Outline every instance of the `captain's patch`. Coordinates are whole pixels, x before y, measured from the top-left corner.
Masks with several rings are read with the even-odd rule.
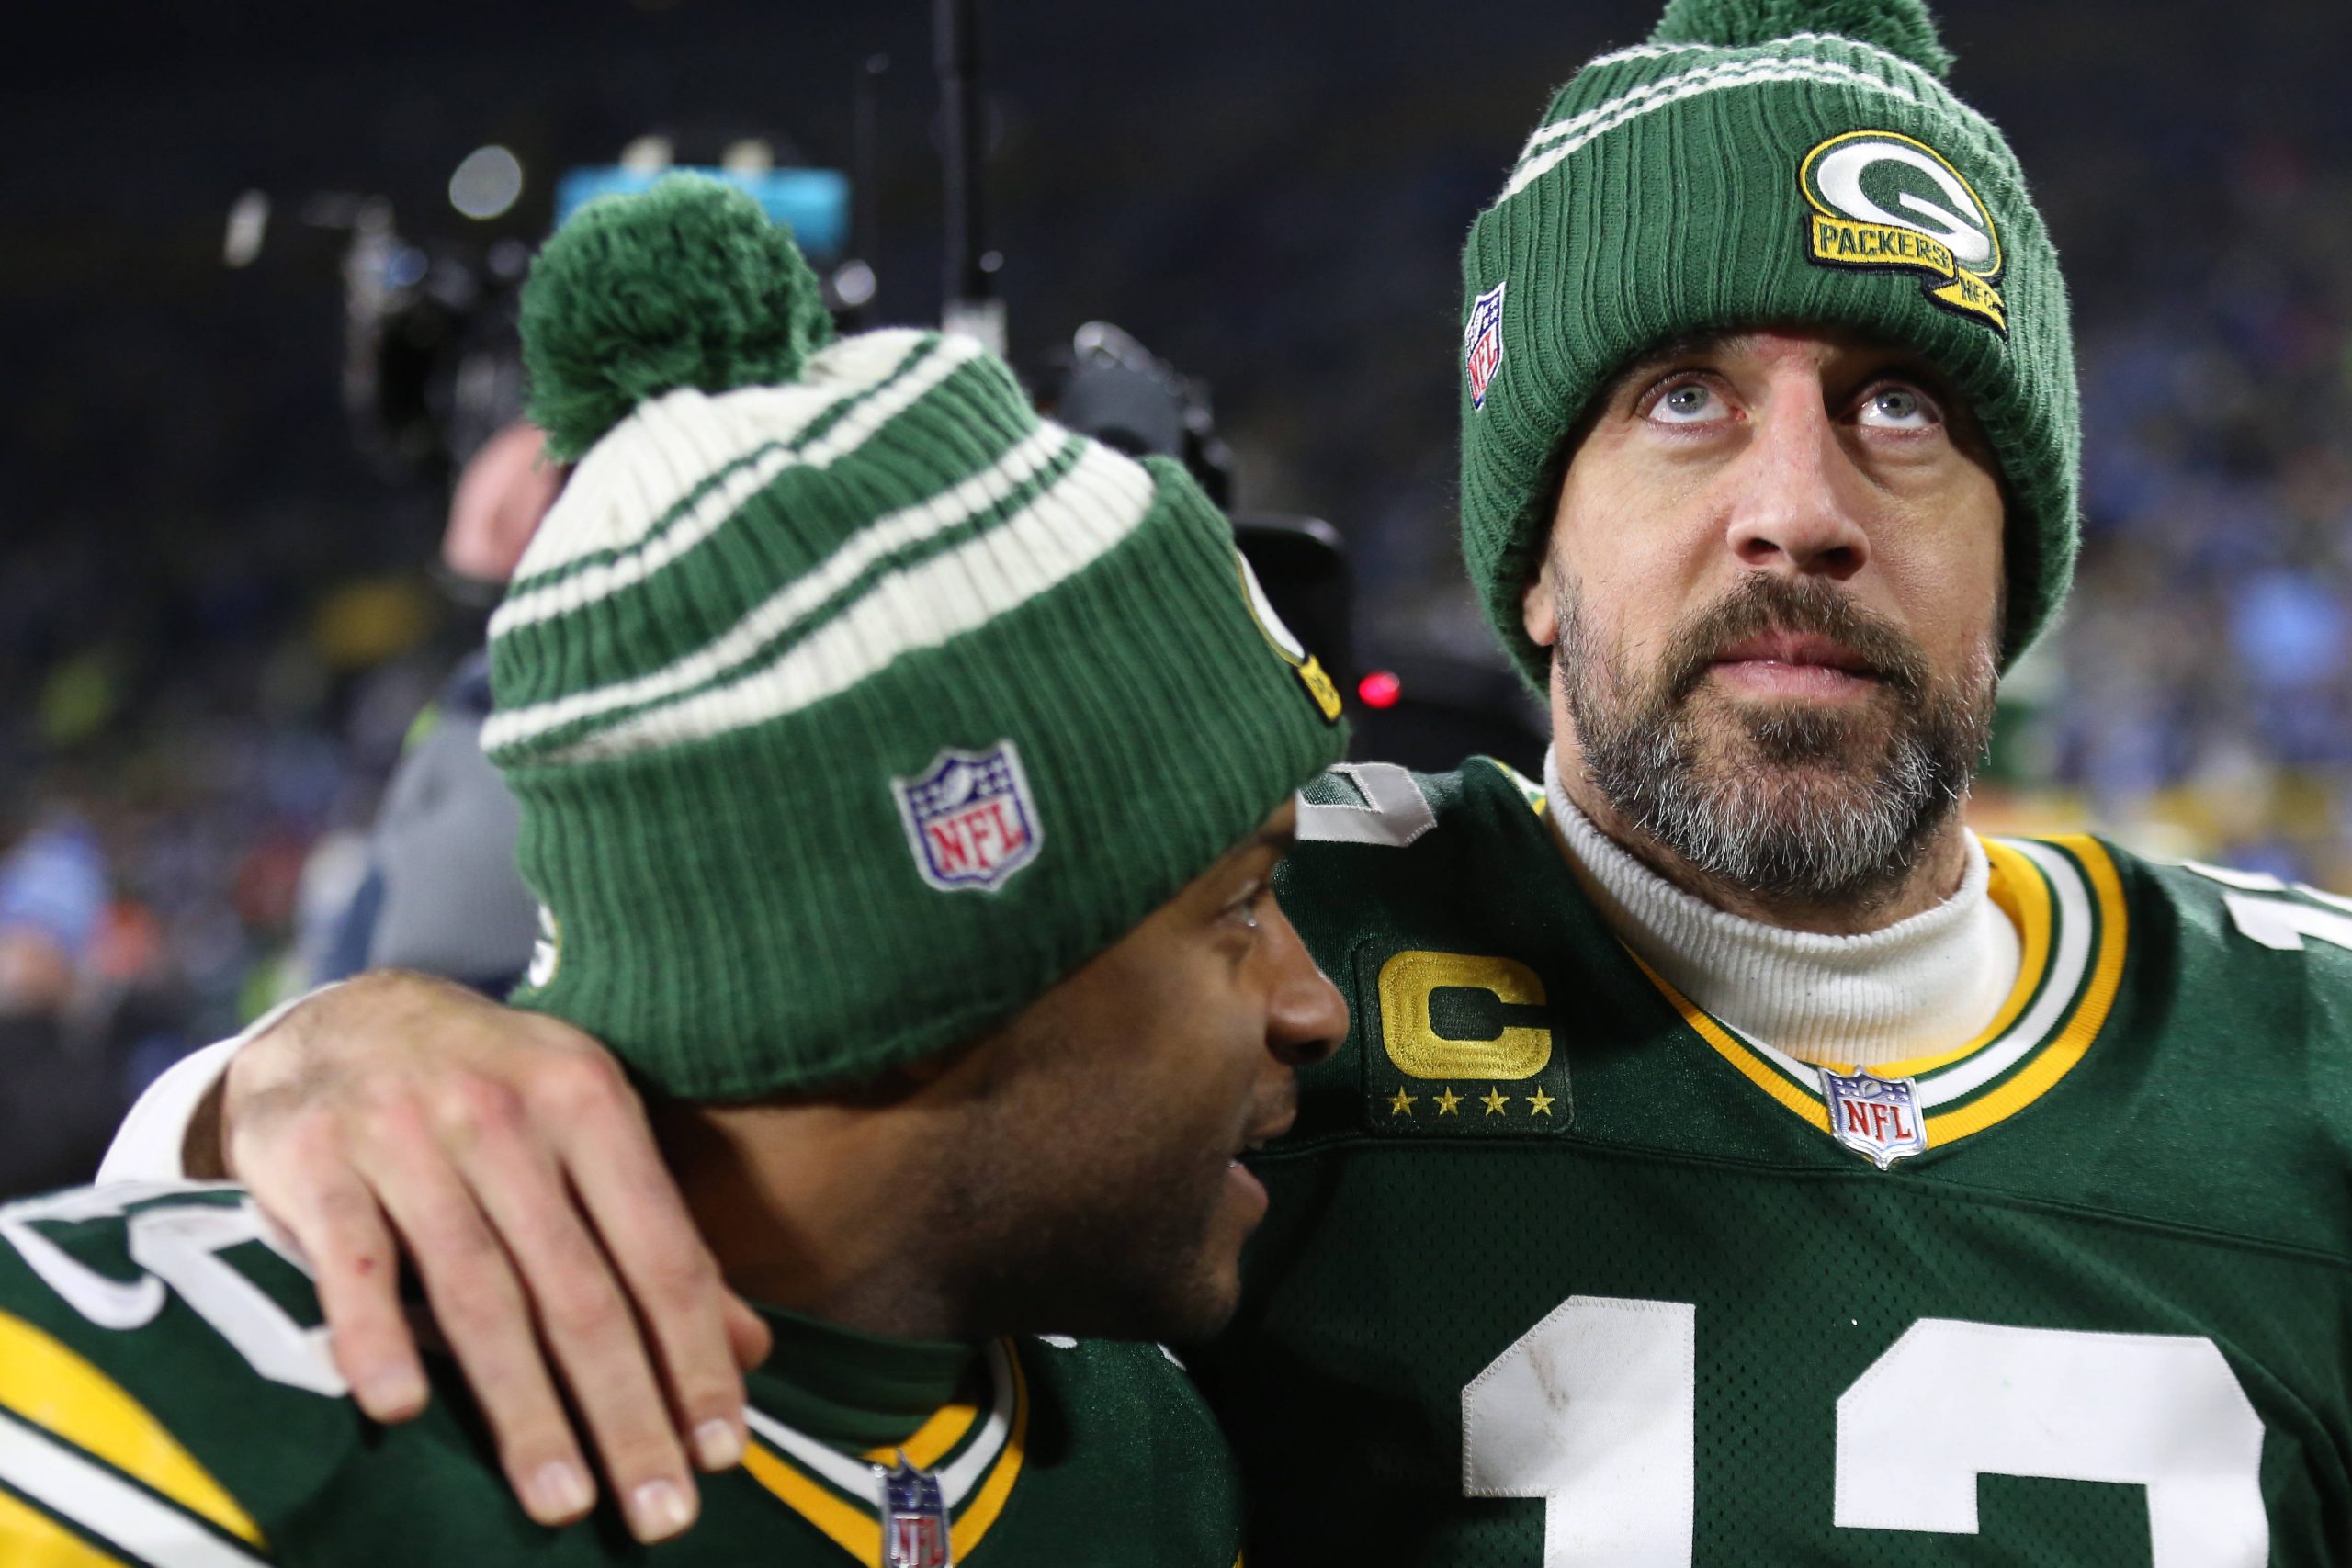
[[[1363,1061],[1365,1126],[1376,1134],[1429,1138],[1542,1137],[1566,1130],[1573,1113],[1566,1054],[1558,1048],[1545,984],[1533,969],[1513,958],[1417,950],[1385,953],[1366,946],[1356,953],[1358,1022],[1371,1035]]]

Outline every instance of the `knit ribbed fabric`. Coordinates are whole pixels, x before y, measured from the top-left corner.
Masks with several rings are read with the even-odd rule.
[[[1974,835],[1964,835],[1968,863],[1959,889],[1941,904],[1875,932],[1842,936],[1790,931],[1724,912],[1676,887],[1611,840],[1568,800],[1550,754],[1544,762],[1547,807],[1583,880],[1618,937],[1682,994],[1724,1024],[1804,1062],[1874,1066],[1967,1044],[1989,1025],[2015,984],[2023,961],[2018,930],[1987,895],[1990,863]]]
[[[1176,465],[1132,459],[1037,417],[1008,367],[965,339],[896,330],[846,339],[810,354],[796,382],[713,392],[684,386],[644,401],[589,449],[537,534],[491,628],[495,711],[482,739],[521,803],[520,867],[547,908],[547,942],[515,1002],[578,1023],[664,1091],[698,1100],[749,1098],[858,1077],[986,1032],[1135,925],[1237,843],[1343,749],[1335,693],[1257,595],[1225,520]]]
[[[1819,30],[1751,39],[1757,10],[1781,22],[1804,6],[1757,6],[1678,4],[1657,41],[1595,59],[1559,91],[1494,202],[1474,223],[1464,256],[1463,525],[1466,564],[1493,626],[1521,671],[1541,690],[1548,681],[1548,654],[1525,637],[1520,601],[1540,563],[1554,512],[1555,453],[1614,374],[1649,350],[1683,335],[1772,324],[1841,326],[1925,355],[1968,398],[2005,477],[2008,501],[2007,660],[2028,646],[2066,592],[2075,551],[2080,423],[2066,302],[2055,254],[2012,152],[1995,127],[1951,95],[1938,75],[1944,57],[1917,0],[1884,0],[1886,38],[1925,57],[1937,72],[1875,44]]]

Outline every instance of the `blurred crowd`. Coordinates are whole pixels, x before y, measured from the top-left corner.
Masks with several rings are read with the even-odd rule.
[[[2259,139],[2237,148],[2212,186],[2189,196],[2206,242],[2184,246],[2176,209],[2103,211],[2097,220],[2123,226],[2148,264],[2137,276],[2076,282],[2077,294],[2118,287],[2121,297],[2100,300],[2081,351],[2086,422],[2085,555],[2074,612],[2036,680],[2047,692],[2045,778],[2078,793],[2092,818],[2149,843],[2352,892],[2352,171],[2289,141]]]
[[[174,241],[170,288],[82,266],[111,298],[73,337],[28,323],[29,350],[74,368],[50,389],[0,389],[0,415],[58,460],[15,491],[0,608],[0,1193],[81,1177],[127,1096],[187,1049],[227,1033],[329,966],[336,918],[368,873],[367,830],[391,768],[452,669],[480,639],[482,610],[445,594],[432,562],[452,486],[365,465],[336,404],[334,286],[234,280],[219,269],[217,228]],[[2202,104],[2195,122],[2162,119],[2209,61],[2178,39],[2162,74],[2029,7],[1951,7],[1971,96],[2003,105],[2069,265],[2086,404],[2085,552],[2071,615],[2012,677],[1978,818],[1992,827],[2099,828],[2149,852],[2215,859],[2352,893],[2352,175],[2338,136],[2283,134],[2260,95]],[[999,127],[1001,221],[1020,242],[1006,276],[1017,356],[1035,362],[1083,319],[1108,314],[1215,388],[1242,502],[1325,515],[1346,537],[1356,570],[1358,663],[1493,659],[1454,565],[1452,505],[1457,235],[1494,186],[1542,91],[1535,66],[1459,31],[1412,38],[1355,75],[1260,64],[1313,56],[1325,24],[1303,6],[1271,11],[1257,54],[1160,48],[1145,18],[1103,14],[1098,43],[1152,63],[1154,97],[1219,105],[1163,141],[1072,138],[1053,127],[1147,116],[1127,79],[1025,77]],[[631,118],[613,77],[582,73],[596,110],[542,105],[540,138],[609,151]],[[19,304],[74,286],[70,233],[63,260],[16,247],[0,277]],[[678,78],[714,94],[744,50],[677,34]],[[193,381],[149,406],[138,394],[171,355],[239,390],[209,397]],[[937,234],[918,225],[891,239],[883,276],[902,280],[932,267]],[[350,131],[414,156],[430,139],[388,93],[384,121]],[[885,150],[883,186],[902,210],[921,144]],[[2281,104],[2325,73],[2282,55]],[[1655,7],[1625,0],[1612,23],[1631,42]],[[2046,30],[2004,52],[1986,41],[2031,19]],[[164,199],[123,172],[124,209]],[[2042,90],[2065,70],[2083,96],[2069,104]],[[114,466],[125,483],[104,496],[85,476]],[[901,291],[887,313],[919,318],[923,305]],[[521,76],[484,63],[502,94]]]
[[[104,610],[139,595],[139,575],[122,566],[123,541],[84,535],[12,552],[0,622],[0,688],[14,694],[0,742],[7,848],[0,859],[0,1041],[10,1080],[0,1099],[0,1174],[62,1182],[88,1170],[96,1137],[137,1089],[194,1045],[229,1033],[303,979],[361,869],[365,829],[383,778],[452,658],[447,623],[422,574],[300,582],[265,569],[162,595],[119,621]]]

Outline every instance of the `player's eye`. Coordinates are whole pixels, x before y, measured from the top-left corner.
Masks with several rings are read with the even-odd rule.
[[[1669,384],[1653,399],[1646,412],[1651,419],[1668,424],[1689,424],[1704,423],[1724,417],[1728,412],[1722,398],[1713,387],[1703,381],[1690,379]]]
[[[1865,394],[1857,408],[1856,423],[1875,428],[1897,430],[1927,430],[1940,422],[1940,412],[1934,402],[1917,389],[1896,382],[1875,387]]]
[[[1271,884],[1261,881],[1254,881],[1221,910],[1218,919],[1222,922],[1252,931],[1258,929],[1261,900],[1271,895]]]

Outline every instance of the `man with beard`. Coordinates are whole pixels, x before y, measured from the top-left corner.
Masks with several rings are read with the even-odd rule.
[[[2078,421],[2064,297],[2054,254],[2007,143],[1941,82],[1950,62],[1916,0],[1675,0],[1649,43],[1595,60],[1561,90],[1464,253],[1463,536],[1472,579],[1510,655],[1550,696],[1555,747],[1540,783],[1477,759],[1446,776],[1342,765],[1309,791],[1281,897],[1354,1010],[1342,1051],[1304,1074],[1295,1127],[1253,1161],[1273,1196],[1234,1325],[1194,1363],[1244,1463],[1253,1564],[2265,1564],[2337,1562],[2351,1527],[2352,928],[2340,905],[2262,877],[2150,863],[2089,837],[1981,840],[1959,818],[2002,669],[2064,599],[2075,547]],[[541,1055],[468,1012],[431,1040],[324,998],[253,1044],[228,1075],[229,1152],[330,1257],[382,1256],[302,1196],[377,1162],[369,1084],[437,1096],[487,1081],[529,1098]],[[397,1346],[375,1317],[351,1313],[355,1345]],[[582,1224],[553,1204],[530,1224]]]
[[[678,176],[585,208],[534,265],[522,311],[537,412],[572,472],[491,628],[495,711],[482,743],[519,805],[518,863],[542,902],[542,940],[514,1002],[558,1038],[593,1028],[646,1094],[646,1116],[599,1124],[618,1087],[575,1104],[575,1134],[605,1142],[572,1181],[678,1192],[671,1229],[701,1228],[725,1283],[755,1303],[695,1349],[748,1368],[750,1400],[610,1368],[571,1390],[600,1431],[667,1433],[674,1407],[709,1478],[640,1476],[597,1518],[585,1467],[496,1443],[464,1394],[460,1368],[497,1421],[537,1361],[517,1298],[449,1295],[436,1261],[425,1272],[458,1364],[435,1360],[430,1409],[389,1430],[365,1418],[317,1326],[320,1293],[244,1192],[225,1185],[107,1185],[0,1206],[0,1560],[14,1568],[638,1562],[643,1540],[683,1563],[1052,1563],[1231,1568],[1242,1522],[1229,1451],[1163,1339],[1213,1335],[1238,1297],[1238,1254],[1266,1200],[1237,1156],[1288,1124],[1297,1068],[1328,1054],[1347,1019],[1271,894],[1301,786],[1342,751],[1338,705],[1258,594],[1226,523],[1177,464],[1139,463],[1039,417],[1005,364],[969,341],[901,329],[833,341],[817,277],[751,197],[716,180]],[[438,1259],[502,1245],[458,1190],[415,1188],[388,1205],[401,1232]],[[487,1152],[513,1108],[495,1093],[435,1111],[437,1129]],[[557,1336],[630,1311],[611,1291],[531,1303]],[[552,1164],[504,1166],[507,1191],[560,1189]],[[544,1261],[561,1235],[506,1238]]]

